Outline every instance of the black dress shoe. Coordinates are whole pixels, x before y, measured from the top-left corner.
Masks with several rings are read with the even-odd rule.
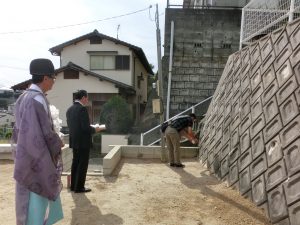
[[[184,164],[178,163],[180,164],[175,164],[175,167],[179,167],[184,168],[186,166]]]
[[[89,188],[82,188],[84,189],[75,190],[75,193],[82,193],[91,192],[91,189]]]
[[[175,167],[175,163],[170,163],[171,168],[172,167]]]

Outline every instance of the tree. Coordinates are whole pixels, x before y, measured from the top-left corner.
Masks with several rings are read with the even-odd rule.
[[[103,105],[103,109],[101,110],[100,119],[101,123],[105,123],[106,124],[107,132],[113,134],[125,134],[129,132],[133,124],[133,120],[131,110],[130,112],[129,106],[123,98],[119,96],[114,96],[107,102]]]

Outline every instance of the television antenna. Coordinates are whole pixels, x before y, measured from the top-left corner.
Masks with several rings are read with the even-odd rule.
[[[118,24],[117,29],[117,39],[119,39],[118,36],[119,30],[120,28],[120,24]]]

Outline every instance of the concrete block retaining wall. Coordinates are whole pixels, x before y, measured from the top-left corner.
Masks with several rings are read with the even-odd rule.
[[[155,158],[160,159],[161,157],[161,146],[153,146],[125,145],[127,146],[122,146],[122,157],[129,158]],[[190,158],[197,157],[198,153],[198,147],[181,147],[181,157],[184,158]],[[166,151],[167,153],[167,148]]]
[[[230,56],[228,60],[207,113],[201,136],[200,149],[199,153],[201,161],[207,165],[218,177],[227,181],[230,186],[237,187],[241,195],[249,198],[259,207],[264,209],[272,222],[275,224],[300,225],[300,107],[300,20],[298,19],[266,36]]]
[[[73,153],[71,148],[69,148],[69,145],[65,145],[62,150],[62,156],[63,166],[63,170],[64,172],[71,171],[72,160],[73,158]]]
[[[101,175],[110,175],[118,164],[122,157],[127,158],[145,158],[143,159],[152,158],[160,158],[161,154],[161,146],[151,146],[117,145],[115,146],[111,146],[111,149],[107,155],[103,159],[103,171]],[[64,167],[63,170],[66,175],[70,173],[73,155],[72,153],[72,149],[69,148],[69,145],[65,145],[65,146],[62,150],[62,159]],[[182,157],[185,158],[192,158],[197,157],[199,149],[198,147],[181,147]],[[13,160],[10,144],[0,144],[0,159],[4,159]]]
[[[159,146],[155,146],[123,145],[116,145],[118,146],[113,146],[113,147],[109,152],[103,159],[103,175],[110,175],[113,171],[121,159],[122,157],[127,158],[135,158],[148,159],[153,158],[160,159],[161,157],[161,147]],[[197,157],[199,148],[197,147],[181,147],[181,152],[182,158],[192,158]]]
[[[0,159],[2,159],[13,160],[12,149],[11,144],[0,144]]]
[[[72,151],[69,147],[69,145],[64,145],[66,146],[62,148],[62,158],[64,169],[63,167],[64,172],[70,171],[72,162],[72,156],[73,158]],[[13,160],[12,149],[11,145],[9,144],[0,144],[0,159]]]
[[[163,85],[164,93],[167,93],[167,88],[169,69],[170,41],[171,35],[171,21],[174,21],[174,35],[173,54],[172,77],[172,82],[170,94],[170,116],[175,115],[205,99],[213,94],[217,86],[228,57],[230,55],[239,49],[240,24],[241,10],[237,9],[192,9],[166,8],[164,47],[164,55],[162,63],[163,81]],[[208,101],[195,109],[197,115],[204,115],[208,107],[209,103]],[[164,103],[166,103],[167,95],[164,95]]]

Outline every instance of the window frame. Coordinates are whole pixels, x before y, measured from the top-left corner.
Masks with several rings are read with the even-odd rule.
[[[90,69],[91,71],[96,70],[110,70],[125,71],[130,70],[130,55],[118,55],[118,52],[116,51],[87,51],[90,57],[89,61],[90,65]],[[105,57],[109,58],[113,57],[115,59],[111,60],[114,62],[111,65],[111,67],[104,67],[108,64],[106,63],[105,62]],[[96,59],[98,56],[99,60],[102,58],[102,63],[101,62],[98,64],[103,64],[101,65],[95,65],[97,64]],[[93,57],[95,61],[94,62],[92,61]]]

